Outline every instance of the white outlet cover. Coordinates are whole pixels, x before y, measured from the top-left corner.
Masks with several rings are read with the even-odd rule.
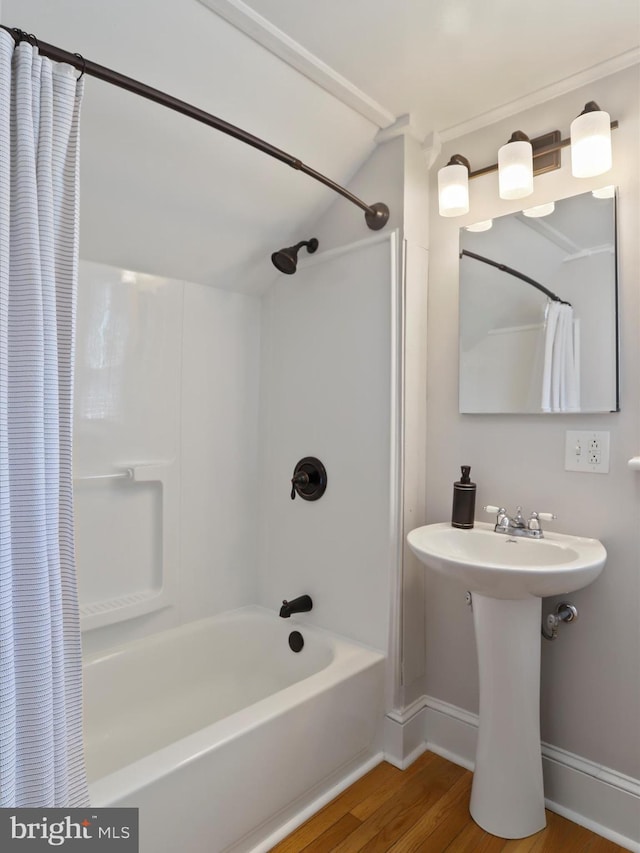
[[[565,470],[592,473],[609,474],[610,440],[610,431],[592,431],[588,430],[578,431],[566,431],[565,456]]]

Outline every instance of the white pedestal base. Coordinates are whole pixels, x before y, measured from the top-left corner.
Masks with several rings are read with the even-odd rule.
[[[487,832],[503,838],[522,838],[533,834],[546,827],[545,819],[539,720],[541,598],[502,600],[473,593],[473,609],[479,668],[480,702],[478,739],[470,808],[472,818]]]

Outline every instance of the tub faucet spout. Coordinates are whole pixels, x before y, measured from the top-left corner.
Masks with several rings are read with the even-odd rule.
[[[303,595],[290,601],[283,600],[282,606],[280,610],[280,617],[285,618],[289,618],[293,613],[307,612],[311,610],[313,605],[311,597],[308,595]]]

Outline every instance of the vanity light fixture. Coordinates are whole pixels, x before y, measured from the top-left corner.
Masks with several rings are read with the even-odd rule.
[[[502,199],[516,199],[528,196],[533,192],[533,148],[528,136],[520,131],[515,131],[508,142],[498,150],[498,166],[499,194]]]
[[[523,210],[522,213],[525,217],[534,218],[538,218],[546,216],[552,213],[555,209],[555,202],[550,202],[545,204],[539,205]]]
[[[570,132],[571,138],[572,175],[576,177],[593,177],[604,173],[610,170],[612,165],[611,132],[611,125],[609,113],[601,110],[594,101],[590,101],[585,106],[583,111],[571,124]]]
[[[470,232],[483,232],[491,229],[493,224],[493,219],[482,221],[466,226],[466,230]]]
[[[438,175],[439,210],[441,217],[452,217],[462,215],[469,211],[469,194],[468,181],[470,168],[468,159],[457,154],[452,156],[447,165],[439,170]]]
[[[615,185],[610,185],[605,187],[593,190],[592,189],[592,194],[594,198],[600,199],[604,199],[613,198],[615,195]]]
[[[508,142],[499,149],[498,162],[471,172],[468,159],[460,154],[454,154],[446,165],[438,171],[439,211],[443,217],[453,217],[465,214],[469,211],[469,199],[468,180],[493,172],[498,171],[500,198],[515,199],[527,196],[533,192],[533,176],[561,168],[561,149],[572,146],[572,174],[577,177],[593,177],[608,171],[612,164],[610,130],[618,128],[618,120],[610,121],[609,114],[601,110],[595,102],[591,101],[586,104],[582,113],[572,122],[570,138],[562,139],[559,129],[531,139],[521,131],[516,131]]]

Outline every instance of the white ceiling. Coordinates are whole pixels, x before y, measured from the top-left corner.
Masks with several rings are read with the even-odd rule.
[[[274,277],[268,256],[277,248],[310,236],[309,227],[336,197],[332,192],[284,165],[213,130],[99,81],[87,78],[82,120],[81,201],[81,255],[88,259],[247,292],[260,292]],[[249,0],[249,5],[396,116],[409,113],[423,131],[445,129],[631,49],[640,43],[639,0],[406,0]],[[37,37],[144,81],[211,112],[263,138],[344,184],[373,150],[377,126],[323,90],[195,0],[0,0],[0,22],[35,33]],[[242,6],[242,0],[228,0],[230,5]]]
[[[427,0],[246,0],[246,4],[286,33],[397,116],[410,113],[416,126],[425,131],[442,131],[638,47],[640,43],[640,0]]]

